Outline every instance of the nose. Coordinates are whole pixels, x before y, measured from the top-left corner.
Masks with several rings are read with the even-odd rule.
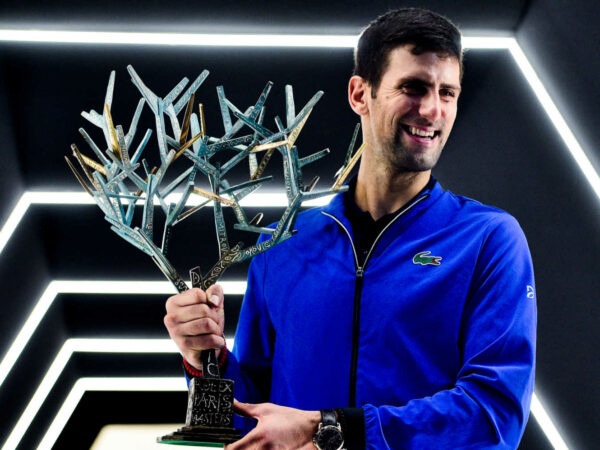
[[[430,91],[422,97],[419,107],[419,112],[420,116],[425,118],[431,121],[437,120],[441,115],[441,102],[440,97],[438,93],[434,91]]]

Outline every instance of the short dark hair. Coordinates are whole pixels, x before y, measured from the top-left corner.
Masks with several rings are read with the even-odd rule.
[[[461,78],[463,69],[463,57],[460,31],[450,20],[438,14],[428,10],[416,8],[402,8],[387,12],[374,20],[364,29],[360,36],[354,55],[354,75],[362,76],[373,88],[373,94],[377,90],[384,72],[387,68],[390,51],[399,46],[407,44],[414,45],[413,54],[419,54],[430,51],[458,58],[460,68]]]

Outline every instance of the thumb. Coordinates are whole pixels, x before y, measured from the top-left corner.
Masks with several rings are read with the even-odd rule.
[[[223,308],[224,295],[223,290],[221,286],[217,284],[211,286],[206,290],[207,300],[213,307],[219,308]]]

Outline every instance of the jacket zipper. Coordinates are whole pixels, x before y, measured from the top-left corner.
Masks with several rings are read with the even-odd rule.
[[[356,271],[356,276],[354,300],[353,322],[352,343],[352,347],[349,392],[349,407],[356,407],[356,394],[357,372],[358,359],[360,322],[361,301],[362,293],[364,269],[362,267],[358,267]],[[364,264],[366,267],[367,258]]]
[[[355,287],[353,317],[352,346],[349,384],[349,407],[356,407],[356,394],[357,374],[360,332],[361,306],[364,273],[367,265],[372,253],[382,236],[391,225],[403,215],[419,203],[429,197],[429,193],[416,199],[410,204],[396,215],[381,231],[375,239],[364,261],[362,267],[359,263],[358,255],[353,241],[349,231],[342,222],[330,213],[322,212],[336,221],[345,232],[349,239],[355,260]]]

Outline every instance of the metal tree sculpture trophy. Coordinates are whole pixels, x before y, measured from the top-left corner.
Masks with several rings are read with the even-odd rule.
[[[190,270],[191,285],[205,290],[216,281],[228,266],[248,259],[291,237],[296,217],[302,202],[344,190],[343,182],[360,156],[362,146],[352,157],[358,129],[356,129],[343,164],[332,187],[323,191],[313,192],[318,177],[305,186],[302,180],[302,167],[324,156],[328,148],[300,159],[295,142],[322,92],[315,94],[300,112],[296,115],[292,87],[286,86],[286,125],[275,116],[276,132],[266,128],[264,106],[272,86],[269,81],[254,105],[242,112],[227,99],[222,87],[216,88],[225,134],[221,137],[211,137],[206,132],[204,113],[201,104],[198,115],[193,111],[196,91],[209,74],[206,70],[187,88],[189,81],[185,78],[164,97],[159,97],[146,86],[132,67],[127,67],[132,80],[141,95],[127,134],[121,125],[114,125],[111,113],[115,76],[113,71],[110,76],[102,115],[94,111],[82,112],[83,117],[103,131],[104,143],[98,146],[82,127],[79,131],[98,159],[87,157],[73,144],[73,156],[80,165],[82,172],[66,157],[67,162],[84,189],[94,198],[114,232],[150,256],[179,292],[187,290],[188,286],[168,258],[168,245],[174,226],[206,206],[212,206],[220,257],[214,266],[203,275],[198,267]],[[190,380],[186,425],[168,436],[159,437],[159,442],[171,443],[232,442],[240,437],[239,431],[233,428],[233,381],[221,379],[214,351],[202,351],[203,377]],[[275,150],[281,154],[288,205],[274,228],[259,227],[262,213],[249,221],[239,202],[271,178],[262,175]],[[149,128],[133,152],[135,133],[145,103],[154,115],[156,137],[158,145],[157,166],[151,168],[150,159],[143,156],[153,131]],[[268,240],[246,247],[241,242],[231,246],[228,237],[223,205],[232,208],[235,218],[234,229],[269,235]],[[234,167],[244,162],[248,165],[249,180],[231,186],[224,177]],[[164,227],[160,246],[155,243],[155,209],[164,214]],[[192,193],[203,198],[199,204],[188,206]],[[206,179],[208,188],[200,188],[200,179]],[[142,216],[139,225],[133,225],[136,216]],[[182,171],[174,173],[181,165]]]

